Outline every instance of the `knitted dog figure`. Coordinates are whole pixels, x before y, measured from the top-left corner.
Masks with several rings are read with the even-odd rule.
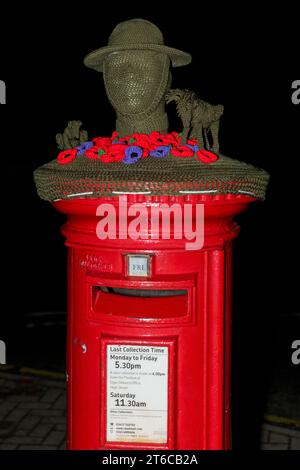
[[[182,143],[186,143],[189,138],[195,138],[201,148],[206,148],[215,152],[219,152],[219,131],[220,119],[224,111],[224,105],[212,105],[202,100],[193,92],[189,90],[171,89],[165,96],[167,104],[174,101],[176,105],[177,112],[183,124]],[[211,134],[212,145],[210,145],[208,134]]]

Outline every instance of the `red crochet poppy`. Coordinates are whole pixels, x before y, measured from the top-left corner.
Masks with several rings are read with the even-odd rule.
[[[115,162],[123,160],[125,154],[126,146],[127,145],[119,144],[112,144],[109,148],[106,154],[101,155],[101,161],[104,163],[108,163]]]
[[[130,139],[133,137],[131,136],[127,136],[123,137],[118,137],[118,141],[116,142],[121,143],[127,145],[129,145]]]
[[[141,144],[140,147],[142,148],[143,154],[142,152],[142,156],[141,158],[143,159],[149,156],[149,149],[147,148],[143,148],[143,147]]]
[[[218,160],[220,158],[216,154],[210,151],[203,149],[196,151],[196,155],[201,162],[206,163],[212,163]]]
[[[152,150],[156,148],[157,147],[170,145],[176,145],[179,143],[174,135],[170,134],[163,135],[156,131],[154,131],[149,135],[150,145],[150,149]]]
[[[132,135],[132,139],[134,139],[134,145],[141,147],[144,149],[148,149],[149,150],[151,146],[150,136],[146,134],[141,134],[135,133]]]
[[[85,152],[85,156],[91,159],[100,159],[99,151],[101,151],[101,149],[96,145],[90,149],[86,150]],[[104,152],[106,151],[104,150],[103,150]]]
[[[194,146],[198,145],[198,141],[195,139],[189,139],[187,142],[187,144]]]
[[[181,136],[179,136],[178,132],[172,132],[171,134],[167,134],[165,137],[166,139],[167,145],[171,145],[170,144],[174,146],[178,145],[179,142],[180,144]]]
[[[71,162],[75,160],[77,153],[77,149],[70,149],[60,152],[57,158],[58,163],[62,165],[71,163]]]
[[[194,151],[190,148],[184,145],[180,146],[179,144],[177,147],[173,147],[170,152],[172,156],[181,157],[191,157],[194,155]]]
[[[97,137],[92,140],[98,148],[106,148],[110,146],[112,142],[112,139],[109,137]]]

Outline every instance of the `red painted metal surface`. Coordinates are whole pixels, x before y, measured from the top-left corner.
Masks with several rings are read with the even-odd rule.
[[[189,251],[185,249],[185,240],[135,240],[129,239],[99,240],[96,235],[96,226],[99,219],[96,215],[96,209],[100,203],[117,204],[117,198],[64,200],[54,203],[55,208],[68,215],[68,219],[62,230],[69,250],[68,267],[68,324],[67,357],[68,387],[68,449],[208,449],[230,449],[231,303],[231,242],[238,234],[239,228],[233,220],[234,216],[244,211],[253,199],[246,196],[207,196],[193,195],[178,197],[154,197],[139,195],[130,195],[127,204],[141,202],[147,205],[163,203],[196,204],[202,202],[205,206],[204,245],[201,250]],[[106,348],[108,344],[164,346],[168,347],[168,412],[167,441],[163,444],[131,442],[107,442],[106,437],[106,373]],[[127,275],[127,253],[151,255],[151,271],[149,277],[133,278]],[[183,296],[145,298],[128,297],[105,291],[107,287],[114,289],[139,289],[185,291]]]

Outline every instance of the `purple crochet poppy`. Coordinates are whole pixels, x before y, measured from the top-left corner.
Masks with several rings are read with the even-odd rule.
[[[186,146],[193,150],[195,153],[199,151],[199,146],[197,145],[186,144]]]
[[[168,154],[170,150],[170,146],[159,146],[154,150],[150,152],[150,156],[158,158],[166,157]]]
[[[90,149],[90,148],[94,147],[94,142],[88,141],[83,143],[79,146],[75,148],[78,150],[77,155],[80,156],[84,154],[86,150]]]
[[[126,148],[125,152],[125,156],[122,161],[123,163],[127,164],[131,164],[135,163],[142,157],[143,153],[143,151],[141,147],[135,146],[130,146]]]

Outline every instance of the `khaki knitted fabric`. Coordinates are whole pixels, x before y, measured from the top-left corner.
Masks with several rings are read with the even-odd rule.
[[[115,196],[122,192],[146,192],[152,195],[179,195],[196,192],[211,194],[244,194],[264,201],[269,177],[268,173],[251,165],[219,155],[219,160],[213,163],[207,164],[200,162],[196,157],[188,158],[182,158],[171,156],[163,158],[153,158],[149,157],[138,161],[133,165],[126,165],[122,162],[104,163],[84,157],[78,157],[71,163],[67,165],[61,165],[55,160],[43,165],[34,172],[34,177],[39,195],[42,199],[52,202],[58,199],[69,199],[75,197],[88,197]]]
[[[108,45],[100,48],[90,53],[85,57],[84,62],[86,66],[99,72],[103,72],[103,63],[106,57],[112,53],[130,50],[135,51],[141,50],[146,51],[153,51],[167,55],[170,59],[173,67],[177,67],[184,66],[190,63],[192,58],[190,54],[165,45],[163,35],[157,26],[147,20],[139,18],[129,20],[119,23],[112,32],[108,40]]]
[[[170,74],[170,59],[164,54],[151,51],[125,51],[112,54],[104,61],[103,70],[104,81],[107,95],[116,112],[117,116],[116,129],[120,137],[124,137],[135,132],[142,133],[150,133],[155,130],[166,134],[168,127],[168,119],[165,110],[165,95],[171,83]]]
[[[164,98],[171,85],[171,75],[170,66],[176,67],[186,65],[191,62],[191,55],[165,45],[163,36],[159,28],[149,21],[139,18],[120,23],[113,30],[108,41],[108,46],[103,47],[87,55],[84,60],[85,65],[99,72],[103,72],[105,86],[108,97],[117,114],[116,129],[121,138],[134,132],[143,133],[150,133],[155,130],[166,134],[168,127],[168,119],[165,110],[165,103]]]

